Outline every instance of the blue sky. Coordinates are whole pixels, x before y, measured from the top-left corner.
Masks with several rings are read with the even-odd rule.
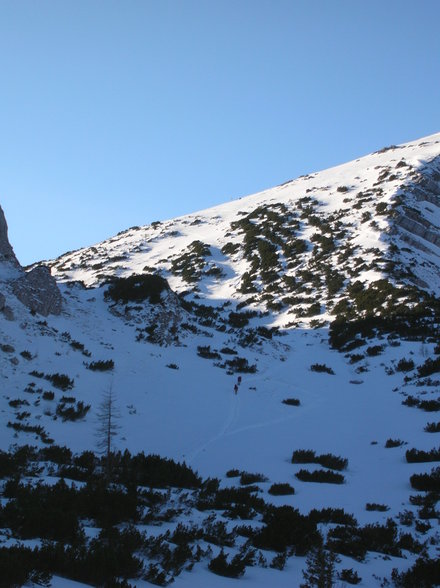
[[[348,161],[390,144],[397,144],[440,131],[440,2],[436,0],[50,0],[0,0],[0,202],[7,215],[10,239],[23,265],[97,242],[126,228],[189,213],[276,185],[294,177]]]

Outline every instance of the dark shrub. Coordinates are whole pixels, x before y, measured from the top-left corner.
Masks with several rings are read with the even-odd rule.
[[[64,391],[73,388],[74,384],[74,380],[69,378],[66,374],[54,373],[56,374],[46,374],[34,370],[29,374],[35,377],[45,379],[53,384],[53,386]]]
[[[106,371],[113,370],[114,366],[114,362],[111,358],[110,360],[101,360],[93,361],[88,364],[87,363],[87,368],[93,371]]]
[[[220,352],[223,354],[233,355],[237,355],[237,351],[231,348],[225,347],[220,350]]]
[[[226,477],[231,478],[237,477],[240,476],[241,472],[237,469],[231,469],[226,472]]]
[[[116,302],[128,303],[129,301],[138,302],[148,299],[153,305],[161,302],[161,293],[170,289],[167,280],[158,275],[152,274],[145,274],[143,275],[134,275],[124,278],[115,278],[111,283],[105,294],[106,297]]]
[[[228,369],[234,372],[243,373],[256,373],[257,369],[255,364],[251,365],[246,358],[236,357],[232,359],[225,362]]]
[[[206,345],[208,346],[198,346],[197,349],[197,355],[200,357],[207,359],[219,359],[221,358],[220,354],[216,351],[211,350],[210,345]]]
[[[240,480],[240,484],[243,485],[247,485],[256,483],[260,482],[264,482],[268,481],[267,477],[262,474],[258,473],[255,473],[241,472]]]
[[[418,374],[421,378],[422,377],[428,376],[434,373],[440,372],[440,357],[436,357],[435,359],[428,358],[425,363],[417,368]]]
[[[296,555],[304,555],[313,547],[320,544],[322,540],[314,522],[312,522],[308,516],[301,515],[298,510],[288,506],[282,506],[277,508],[269,508],[263,519],[265,526],[257,532],[253,540],[255,547],[283,552],[288,548],[292,548]]]
[[[415,366],[414,362],[412,359],[408,360],[403,358],[401,359],[400,359],[396,366],[396,371],[401,372],[407,372],[413,370]]]
[[[333,375],[335,373],[332,368],[325,365],[326,364],[321,364],[315,363],[317,364],[313,364],[310,366],[310,370],[315,372],[326,373]]]
[[[383,351],[384,350],[384,346],[382,345],[375,345],[367,348],[366,351],[367,355],[371,357],[380,355]]]
[[[440,432],[440,422],[435,423],[433,422],[431,423],[427,423],[427,424],[424,429],[425,432],[434,433]]]
[[[239,555],[234,556],[229,564],[227,560],[227,556],[222,549],[217,557],[213,558],[208,565],[209,570],[216,574],[223,576],[234,578],[238,578],[244,575],[245,569],[245,565]]]
[[[421,588],[430,588],[440,585],[440,559],[431,559],[425,556],[418,558],[414,565],[405,572],[399,573],[397,569],[393,569],[392,576],[392,580],[396,588],[412,588],[416,587]]]
[[[348,465],[348,459],[330,454],[326,454],[316,455],[313,450],[295,450],[292,455],[291,463],[301,464],[312,463],[318,464],[324,467],[331,469],[340,471],[346,469]]]
[[[56,414],[61,417],[63,421],[75,421],[84,418],[87,413],[90,409],[90,405],[85,405],[82,401],[78,401],[75,406],[68,403],[68,405],[64,402],[59,403],[56,410]]]
[[[347,526],[339,526],[329,529],[327,536],[327,547],[336,552],[353,558],[361,562],[365,557],[367,549],[362,540],[361,530],[357,527]]]
[[[300,400],[296,398],[288,398],[286,399],[285,399],[281,402],[283,403],[290,406],[299,406],[300,404]]]
[[[1,547],[0,552],[1,586],[8,587],[24,586],[30,583],[38,585],[46,586],[50,585],[51,574],[41,571],[39,564],[38,549],[33,551],[29,548],[22,546],[11,546],[9,547]]]
[[[47,391],[43,392],[43,400],[45,400],[50,401],[54,399],[54,392],[50,391]]]
[[[412,487],[417,490],[423,491],[436,492],[440,491],[440,467],[436,467],[438,468],[433,468],[429,474],[415,474],[410,477],[410,482]]]
[[[431,451],[418,450],[414,448],[406,451],[406,459],[408,463],[420,463],[440,461],[440,448],[436,449],[429,450]]]
[[[394,448],[402,446],[404,443],[405,442],[399,439],[393,439],[389,438],[386,442],[385,444],[385,448]]]
[[[275,483],[271,485],[272,486],[268,489],[269,494],[276,496],[293,495],[295,492],[294,488],[291,485],[287,483]]]
[[[427,412],[435,412],[440,411],[440,400],[432,399],[430,400],[420,400],[417,407]]]
[[[249,317],[247,313],[244,313],[230,312],[228,320],[230,325],[235,328],[241,328],[245,326],[249,323]]]
[[[41,450],[41,455],[42,459],[53,462],[60,465],[65,464],[69,464],[72,459],[72,453],[70,449],[65,446],[52,445],[51,447],[47,447]]]
[[[344,476],[335,472],[326,470],[316,470],[312,472],[302,469],[295,474],[298,479],[304,482],[330,483],[335,484],[343,484],[345,480]]]
[[[352,585],[356,585],[360,583],[362,579],[358,574],[358,573],[351,568],[352,569],[342,569],[340,573],[339,574],[339,579],[344,582],[346,582]]]
[[[357,526],[357,522],[353,515],[345,512],[342,508],[325,508],[320,510],[312,509],[309,514],[310,519],[317,524],[320,523],[329,524],[329,523],[342,525],[346,525]]]
[[[367,551],[374,551],[400,557],[400,550],[398,546],[397,535],[397,525],[392,519],[388,519],[385,525],[376,524],[368,525],[360,528],[352,527],[337,527],[328,531],[328,547],[340,553],[362,561]]]
[[[403,405],[410,407],[418,407],[420,402],[419,399],[411,395],[408,395],[402,402]]]
[[[375,503],[367,503],[366,506],[366,510],[368,511],[372,511],[385,512],[389,510],[389,508],[387,505]]]
[[[184,463],[178,463],[171,459],[163,458],[157,455],[146,455],[142,452],[132,456],[127,450],[122,454],[119,453],[114,456],[113,463],[113,467],[116,471],[116,475],[119,482],[125,485],[133,484],[157,488],[175,487],[180,488],[199,488],[202,482],[200,477],[188,466]]]
[[[312,450],[295,450],[292,455],[291,463],[301,464],[310,463],[316,463],[316,453]]]

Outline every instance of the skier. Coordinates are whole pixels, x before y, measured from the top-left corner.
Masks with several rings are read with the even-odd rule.
[[[242,380],[242,377],[240,376],[238,376],[237,384],[240,385]]]
[[[238,386],[236,383],[234,386],[234,392],[236,396],[238,391]]]

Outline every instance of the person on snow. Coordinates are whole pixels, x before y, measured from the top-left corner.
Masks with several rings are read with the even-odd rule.
[[[234,393],[237,394],[238,390],[238,386],[236,383],[234,386]]]

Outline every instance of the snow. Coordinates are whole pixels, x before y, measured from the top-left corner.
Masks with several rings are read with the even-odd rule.
[[[402,342],[397,348],[381,340],[370,340],[369,345],[386,344],[382,354],[363,361],[367,371],[359,373],[343,354],[329,348],[327,328],[311,330],[306,320],[258,348],[238,348],[239,354],[258,366],[256,374],[244,374],[236,396],[233,389],[238,378],[197,355],[197,345],[210,345],[213,350],[235,344],[232,335],[207,328],[205,334],[185,335],[180,346],[161,346],[136,341],[136,322],[110,312],[93,265],[119,255],[127,259],[105,267],[107,272],[121,262],[124,268],[116,271],[119,276],[142,272],[145,266],[166,268],[170,254],[181,253],[195,239],[210,245],[214,262],[226,269],[226,278],[217,281],[205,279],[200,283],[200,302],[218,307],[228,300],[240,301],[236,290],[249,264],[241,257],[231,261],[219,252],[227,241],[242,242],[236,235],[228,236],[230,224],[263,203],[294,202],[307,195],[315,197],[326,214],[351,206],[344,198],[355,200],[357,192],[373,185],[383,167],[394,165],[403,157],[412,167],[430,161],[440,154],[440,133],[419,141],[348,163],[224,205],[150,227],[129,231],[95,246],[97,253],[84,249],[59,258],[53,266],[53,273],[64,281],[80,279],[93,290],[62,284],[65,305],[61,316],[47,318],[47,326],[41,324],[42,317],[32,317],[4,287],[17,320],[9,321],[0,315],[1,342],[14,345],[14,354],[0,353],[1,410],[0,447],[6,449],[16,443],[40,443],[31,434],[17,434],[5,424],[14,417],[8,400],[19,397],[28,400],[36,422],[42,425],[56,442],[78,452],[96,448],[96,412],[104,392],[113,387],[120,415],[116,448],[155,453],[187,463],[204,477],[219,477],[224,485],[232,483],[224,474],[232,468],[265,474],[270,482],[260,484],[265,499],[277,505],[288,504],[307,514],[312,508],[339,507],[355,515],[360,524],[384,521],[411,507],[409,477],[414,473],[430,471],[433,464],[406,464],[406,448],[430,449],[438,443],[438,435],[424,433],[423,428],[433,415],[402,405],[403,395],[394,389],[405,389],[404,373],[387,374],[385,368],[411,356],[418,366],[433,352],[433,343]],[[76,380],[73,390],[65,393],[92,406],[86,418],[78,423],[54,420],[54,402],[42,400],[36,407],[32,395],[23,391],[32,380],[44,389],[53,389],[47,382],[30,377],[30,370],[65,373]],[[306,449],[348,457],[349,464],[343,485],[303,483],[294,476],[302,466],[289,463],[294,449]],[[278,588],[300,585],[304,559],[290,558],[284,571],[248,567],[241,584]],[[369,553],[369,561],[361,564],[345,557],[339,566],[358,570],[364,579],[360,586],[379,586],[373,575],[389,575],[393,567],[408,568],[415,557],[404,560]],[[175,587],[235,586],[237,581],[213,575],[203,563],[176,578]],[[375,246],[384,252],[388,245],[383,233],[365,229],[354,212],[349,212],[345,221],[356,226],[350,242],[364,250]],[[67,331],[91,353],[91,360],[114,359],[116,368],[110,373],[91,372],[83,363],[89,360],[60,336]],[[440,293],[440,277],[423,268],[421,261],[434,258],[428,253],[418,250],[418,274]],[[267,491],[273,482],[288,482],[296,488],[294,496],[272,497]],[[404,176],[386,184],[381,201],[391,202]],[[266,326],[286,324],[292,318],[288,313],[264,317]],[[362,273],[362,281],[371,282],[384,276],[379,269],[368,269]],[[365,511],[366,502],[384,503],[391,508],[385,513]],[[314,362],[330,366],[336,374],[316,373],[309,369]],[[166,275],[172,288],[181,291],[187,288],[179,276]],[[408,444],[392,449],[384,448],[387,438],[401,439]],[[70,588],[81,584],[55,577],[51,585]],[[281,400],[292,397],[300,399],[300,407],[284,405]],[[438,220],[439,213],[430,204],[426,214]],[[35,357],[30,362],[18,355],[26,349]],[[84,254],[88,260],[83,267],[74,267]],[[349,186],[349,192],[337,192],[339,186]],[[0,273],[0,281],[6,282],[11,276]],[[315,231],[305,228],[301,239]],[[136,581],[136,586],[148,586],[148,582]],[[438,256],[440,252],[433,244],[429,247]],[[176,363],[178,370],[166,367]],[[387,221],[379,219],[385,230]]]

